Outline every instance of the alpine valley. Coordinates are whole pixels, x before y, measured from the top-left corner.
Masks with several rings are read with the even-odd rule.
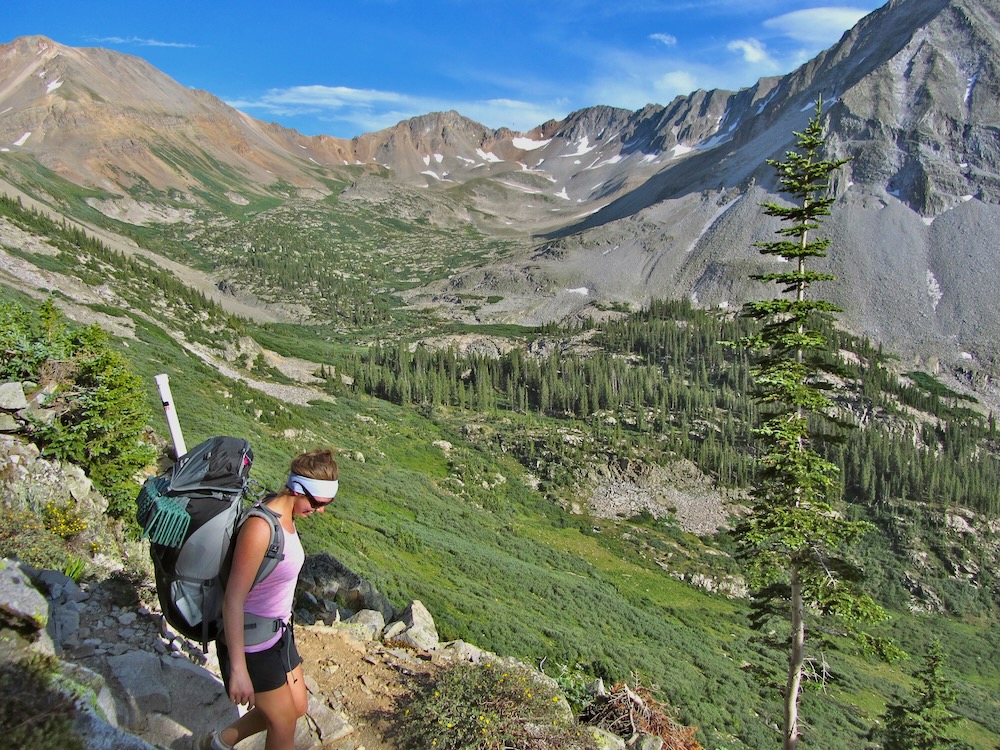
[[[310,551],[329,551],[395,601],[422,600],[435,615],[443,635],[548,666],[651,685],[712,750],[780,746],[783,625],[756,628],[730,529],[745,509],[756,449],[746,355],[731,343],[749,334],[740,306],[772,292],[752,276],[773,272],[780,260],[757,251],[781,226],[760,204],[784,201],[770,160],[783,159],[822,102],[829,159],[850,159],[834,173],[832,210],[818,231],[832,242],[815,269],[835,276],[816,291],[842,309],[829,333],[843,366],[831,390],[844,426],[826,455],[839,466],[845,514],[874,526],[853,552],[891,619],[878,627],[913,658],[888,665],[868,658],[831,626],[811,640],[816,689],[803,693],[803,748],[875,748],[886,706],[908,692],[932,640],[942,643],[955,689],[956,736],[973,748],[996,748],[1000,740],[1000,444],[994,416],[1000,406],[1000,261],[1000,0],[891,0],[802,67],[740,91],[699,91],[636,111],[594,105],[523,133],[485,128],[455,112],[432,113],[348,140],[304,134],[239,113],[208,92],[187,89],[137,57],[29,36],[0,45],[0,303],[36,311],[48,298],[72,324],[96,324],[148,383],[149,432],[166,435],[152,376],[169,373],[188,444],[221,432],[251,438],[261,481],[272,486],[297,451],[332,442],[340,451],[344,498],[303,532]],[[72,368],[53,365],[44,373],[56,383]]]

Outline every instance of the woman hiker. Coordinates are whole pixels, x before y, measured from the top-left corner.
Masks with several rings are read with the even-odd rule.
[[[295,519],[323,511],[332,502],[338,491],[338,467],[330,450],[317,450],[299,455],[293,460],[286,487],[263,504],[278,515],[284,538],[284,556],[273,571],[257,584],[253,583],[270,541],[271,529],[267,520],[256,516],[247,517],[237,536],[232,566],[225,592],[223,610],[224,637],[217,644],[219,661],[226,690],[234,704],[247,705],[248,711],[229,726],[202,736],[199,750],[228,750],[243,739],[260,732],[266,732],[265,750],[293,750],[296,722],[307,711],[307,695],[301,659],[296,649],[291,624],[293,598],[298,576],[304,560],[304,552],[295,528]],[[274,635],[259,645],[244,645],[244,613],[282,621]]]

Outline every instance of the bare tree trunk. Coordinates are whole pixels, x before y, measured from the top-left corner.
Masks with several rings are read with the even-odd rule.
[[[791,651],[789,656],[788,671],[784,699],[784,727],[783,750],[795,750],[798,745],[799,734],[798,729],[798,702],[801,686],[804,657],[805,628],[804,623],[804,604],[802,594],[802,583],[799,576],[798,564],[793,564],[791,570]]]

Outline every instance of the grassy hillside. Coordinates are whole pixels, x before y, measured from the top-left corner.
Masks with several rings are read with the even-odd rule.
[[[168,372],[188,444],[221,432],[249,437],[256,451],[255,477],[271,487],[281,482],[288,460],[302,449],[330,443],[340,451],[343,481],[335,512],[303,523],[309,551],[330,551],[400,605],[420,598],[433,613],[444,638],[462,638],[501,653],[519,655],[554,672],[561,664],[613,679],[637,674],[677,708],[681,721],[699,726],[708,748],[762,748],[777,745],[780,704],[775,683],[783,662],[780,634],[752,631],[748,605],[678,580],[698,573],[717,581],[740,573],[725,534],[701,538],[684,532],[671,517],[600,518],[564,510],[591,490],[589,471],[619,460],[656,466],[689,457],[720,484],[737,488],[748,480],[746,424],[753,410],[740,395],[745,379],[738,357],[715,342],[733,337],[735,324],[672,303],[597,330],[504,330],[523,352],[533,339],[594,347],[587,357],[573,349],[557,358],[488,360],[446,351],[409,355],[409,347],[358,347],[349,342],[344,317],[316,326],[260,326],[232,318],[148,263],[125,259],[86,237],[5,201],[2,216],[59,249],[58,255],[6,248],[38,266],[108,291],[91,312],[119,320],[135,333],[115,340],[147,384],[152,428],[166,434],[151,376]],[[918,657],[935,634],[943,643],[958,682],[962,737],[976,748],[994,747],[1000,740],[1000,645],[991,539],[963,534],[948,525],[942,510],[967,505],[991,517],[997,511],[993,424],[930,380],[896,378],[869,346],[844,338],[863,363],[846,374],[850,408],[861,405],[883,417],[839,446],[851,512],[879,523],[881,531],[857,551],[894,616],[886,630]],[[861,658],[830,631],[823,682],[804,696],[805,747],[865,748],[867,734],[894,692],[911,687],[911,664],[883,665]],[[178,334],[219,354],[246,335],[284,356],[300,356],[330,370],[331,377],[305,406],[285,402],[223,374],[180,343]],[[400,339],[413,324],[388,305],[389,318],[367,324],[384,339]],[[904,583],[915,576],[945,614],[909,611],[921,602]],[[420,255],[412,268],[403,257],[385,288],[435,267]],[[264,366],[249,372],[233,361],[243,376],[277,384],[282,378]],[[478,250],[470,245],[448,262],[466,262]],[[37,305],[0,284],[2,297]],[[281,222],[275,237],[293,227]]]

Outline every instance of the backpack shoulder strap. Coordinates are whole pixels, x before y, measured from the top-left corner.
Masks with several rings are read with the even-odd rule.
[[[257,584],[269,575],[284,557],[284,534],[280,522],[279,515],[262,503],[256,503],[245,511],[241,524],[249,517],[254,516],[261,518],[268,522],[270,529],[270,539],[267,550],[255,577],[253,585]]]

